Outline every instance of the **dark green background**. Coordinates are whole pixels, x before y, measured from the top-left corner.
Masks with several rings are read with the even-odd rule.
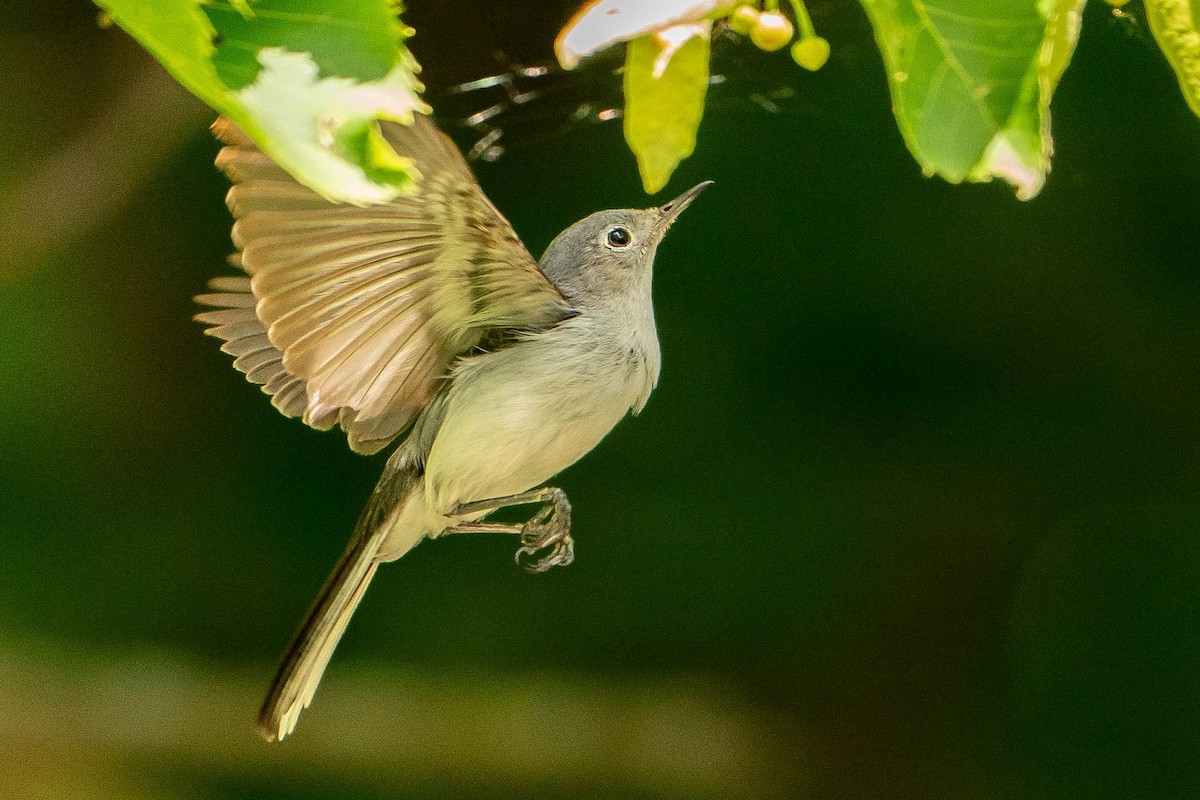
[[[1200,792],[1200,125],[1186,107],[1134,4],[1126,21],[1091,3],[1077,54],[1054,100],[1055,167],[1040,197],[1020,204],[1004,185],[954,186],[922,178],[891,120],[881,64],[861,9],[851,2],[814,2],[816,25],[834,45],[829,66],[812,76],[779,57],[725,53],[732,81],[714,92],[695,153],[666,191],[717,181],[675,228],[658,255],[655,295],[665,367],[650,406],[557,480],[575,503],[576,565],[534,578],[514,568],[512,540],[465,537],[428,544],[379,574],[294,741],[273,749],[253,736],[250,722],[277,655],[339,552],[384,459],[354,457],[337,434],[318,434],[278,415],[191,321],[191,299],[231,249],[206,112],[171,87],[120,30],[99,31],[89,4],[41,2],[0,13],[0,318],[0,797],[441,798],[447,797],[1188,798]],[[537,254],[559,229],[599,207],[647,205],[618,123],[553,127],[513,114],[504,158],[477,166],[480,182]],[[411,3],[414,47],[432,91],[497,70],[496,50],[516,61],[542,61],[573,3]],[[574,104],[615,96],[616,79],[597,67],[527,113],[569,113]],[[741,85],[796,88],[775,114],[747,100]],[[408,724],[412,696],[425,699],[427,726]],[[708,750],[680,745],[708,728],[715,732]],[[115,100],[142,80],[159,94]],[[455,753],[439,766],[422,751]],[[689,703],[733,711],[712,717]]]

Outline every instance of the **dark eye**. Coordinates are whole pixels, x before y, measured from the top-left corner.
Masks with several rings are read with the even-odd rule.
[[[617,227],[610,230],[607,235],[607,241],[608,245],[614,248],[623,248],[628,247],[632,240],[631,233],[626,229],[621,227]]]

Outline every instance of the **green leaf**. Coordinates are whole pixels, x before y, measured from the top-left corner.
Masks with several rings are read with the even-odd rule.
[[[624,78],[625,105],[624,116],[624,135],[636,157],[645,192],[653,195],[665,186],[679,162],[693,153],[709,78],[710,22],[676,26],[632,40],[628,45]]]
[[[937,174],[953,183],[969,180],[983,182],[999,176],[1015,186],[1018,198],[1029,199],[1038,193],[1049,170],[1052,150],[1049,109],[1051,97],[1077,43],[1083,0],[993,0],[985,4],[972,0],[860,0],[872,21],[888,74],[895,116],[909,149],[927,175]]]
[[[255,54],[265,45],[309,54],[324,76],[340,76],[368,82],[383,79],[396,63],[396,46],[405,34],[392,3],[387,0],[258,0],[244,11],[229,0],[211,0],[200,7],[208,17],[219,37],[213,59],[218,75],[227,86],[236,90],[254,82],[262,66]]]
[[[368,175],[373,179],[381,182],[402,181],[415,172],[415,165],[412,159],[397,154],[386,141],[377,122],[372,120],[342,126],[335,148],[344,153],[349,160],[363,165]]]
[[[416,63],[402,41],[407,32],[398,19],[393,0],[157,0],[96,0],[109,16],[139,41],[182,84],[217,111],[237,124],[260,148],[303,183],[333,200],[361,204],[381,202],[414,188],[415,171],[371,131],[379,118],[407,122],[415,111],[428,111],[421,98]]]
[[[1144,4],[1150,28],[1157,42],[1176,73],[1179,84],[1186,100],[1196,114],[1200,116],[1200,29],[1200,0],[1145,0]]]

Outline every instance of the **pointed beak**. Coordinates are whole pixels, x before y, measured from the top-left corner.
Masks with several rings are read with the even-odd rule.
[[[699,195],[704,189],[713,184],[713,180],[705,181],[686,191],[673,200],[665,204],[659,208],[661,219],[659,223],[659,229],[663,234],[673,222]]]

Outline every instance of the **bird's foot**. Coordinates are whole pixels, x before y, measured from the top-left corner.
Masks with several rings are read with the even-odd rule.
[[[514,495],[459,504],[452,514],[459,517],[478,514],[486,514],[503,507],[539,503],[541,507],[525,524],[499,523],[476,521],[461,522],[447,529],[445,533],[478,533],[483,532],[519,534],[522,544],[515,555],[515,561],[529,572],[541,573],[555,566],[569,565],[574,559],[574,543],[570,534],[571,506],[564,492],[556,487],[546,487]],[[543,551],[549,551],[537,559],[528,558]]]
[[[522,545],[515,554],[515,561],[529,572],[540,573],[553,567],[570,565],[574,559],[574,541],[570,534],[571,506],[562,489],[550,488],[546,490],[546,504],[522,527],[521,534]],[[523,559],[548,549],[550,551],[540,558],[526,563]]]

